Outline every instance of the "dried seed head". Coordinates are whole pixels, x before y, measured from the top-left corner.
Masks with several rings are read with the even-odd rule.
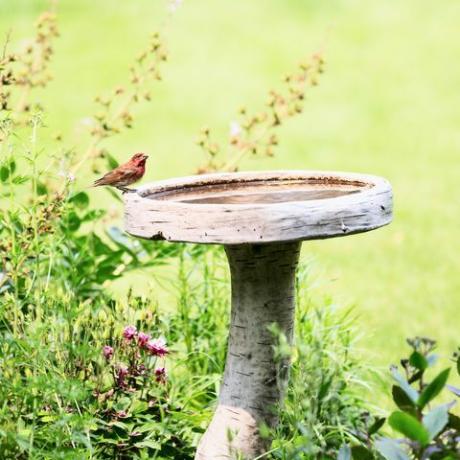
[[[265,155],[269,157],[273,157],[274,156],[274,152],[272,147],[266,147],[265,151]]]
[[[301,62],[299,66],[303,71],[306,71],[310,69],[311,65],[307,60],[305,60]]]
[[[217,155],[220,149],[218,144],[216,143],[211,143],[209,146],[209,153],[213,156]]]
[[[205,144],[205,138],[204,138],[201,136],[196,138],[195,143],[201,147],[203,147]]]

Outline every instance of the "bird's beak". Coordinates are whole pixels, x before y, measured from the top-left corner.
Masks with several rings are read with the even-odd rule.
[[[147,160],[149,156],[145,154],[143,156],[143,160]]]

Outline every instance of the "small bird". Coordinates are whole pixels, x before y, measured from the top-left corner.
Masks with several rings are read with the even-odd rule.
[[[112,186],[124,192],[122,193],[136,191],[126,187],[140,180],[143,176],[145,172],[145,166],[148,155],[141,153],[135,153],[129,161],[110,171],[100,178],[96,180],[93,184],[94,187],[101,186]]]

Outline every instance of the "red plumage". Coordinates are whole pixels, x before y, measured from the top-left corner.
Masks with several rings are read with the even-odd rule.
[[[112,186],[121,190],[125,191],[129,190],[126,187],[140,180],[143,176],[145,172],[145,166],[148,156],[142,153],[136,153],[129,161],[110,171],[93,183],[93,186]]]

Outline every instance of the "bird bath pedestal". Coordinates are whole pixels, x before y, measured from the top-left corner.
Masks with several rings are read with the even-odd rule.
[[[238,454],[250,460],[266,450],[268,441],[261,438],[258,433],[260,422],[272,427],[278,422],[272,407],[281,402],[288,377],[289,363],[276,363],[272,352],[275,339],[267,327],[275,322],[290,342],[293,336],[295,303],[294,280],[302,240],[329,238],[373,230],[389,223],[392,217],[392,193],[390,184],[382,178],[367,175],[329,172],[299,171],[274,171],[270,172],[213,174],[168,180],[146,185],[135,192],[125,194],[125,224],[127,232],[137,237],[175,242],[207,243],[224,245],[230,266],[232,289],[232,308],[226,364],[217,407],[212,420],[197,449],[196,459],[204,460],[236,458]]]

